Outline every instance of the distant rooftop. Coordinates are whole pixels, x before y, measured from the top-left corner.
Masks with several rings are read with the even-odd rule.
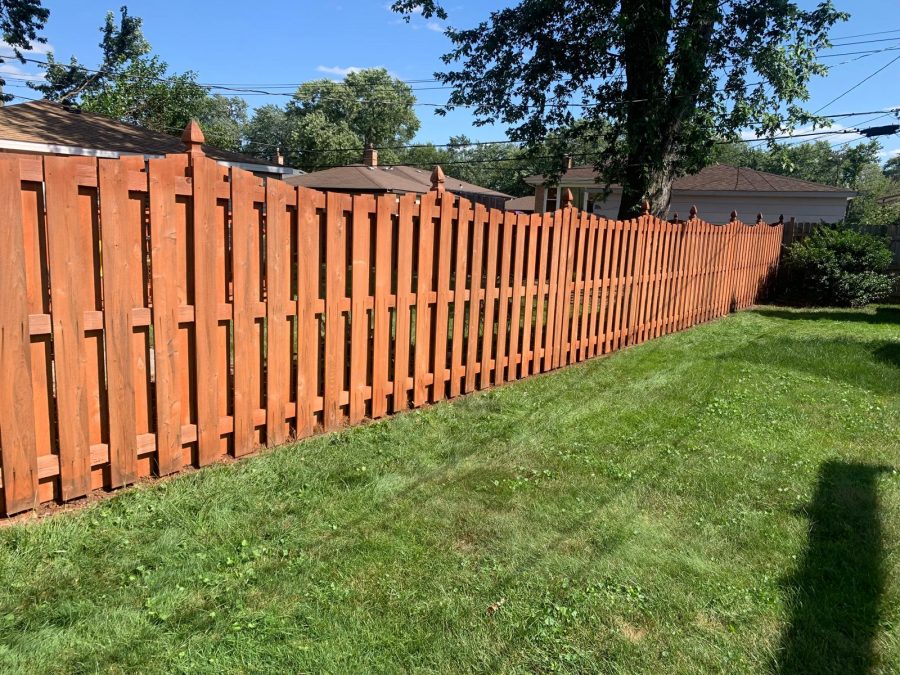
[[[371,192],[426,193],[432,188],[430,171],[408,166],[371,166],[364,164],[353,164],[311,172],[303,175],[286,178],[287,183],[320,190],[341,190]],[[454,178],[448,175],[445,178],[445,189],[454,193],[464,193],[508,199],[509,195]]]
[[[65,154],[70,149],[128,154],[161,155],[184,152],[185,148],[179,137],[146,129],[49,101],[42,100],[0,107],[0,142],[11,141],[2,146],[11,150],[36,151],[23,144],[37,144],[52,146],[44,152]],[[221,149],[204,143],[203,150],[207,156],[216,160],[236,164],[260,166],[259,170],[274,173],[293,173],[294,169],[278,166],[275,162]]]
[[[764,192],[780,193],[785,192],[831,192],[856,194],[846,189],[756,170],[744,167],[737,167],[721,164],[716,164],[704,168],[696,174],[684,176],[675,180],[672,186],[673,190],[694,192],[711,191]],[[578,166],[567,170],[560,179],[563,185],[569,180],[585,183],[594,181],[597,175],[595,169],[590,166]],[[544,176],[536,175],[525,179],[529,184],[543,183]]]

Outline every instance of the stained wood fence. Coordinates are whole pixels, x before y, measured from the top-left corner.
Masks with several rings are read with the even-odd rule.
[[[778,259],[781,226],[662,221],[649,215],[625,222],[604,220],[572,208],[531,216],[486,209],[438,189],[425,195],[379,196],[316,192],[224,167],[196,152],[156,160],[0,155],[0,287],[5,291],[0,306],[0,503],[6,515],[31,509],[41,502],[74,500],[98,488],[118,488],[149,475],[163,475],[308,435],[544,372],[686,328],[753,304],[765,290]]]

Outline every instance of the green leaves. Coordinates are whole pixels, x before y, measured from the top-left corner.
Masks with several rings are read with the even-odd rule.
[[[532,147],[577,124],[597,136],[590,162],[598,169],[602,181],[623,183],[623,217],[648,196],[656,212],[666,209],[671,181],[681,174],[695,172],[708,163],[716,143],[749,126],[760,128],[762,137],[770,137],[816,118],[795,105],[808,97],[807,82],[826,70],[816,59],[833,24],[847,17],[828,0],[809,10],[784,0],[678,0],[607,0],[552,2],[521,0],[517,5],[499,10],[472,29],[448,31],[453,45],[443,60],[457,68],[435,75],[453,88],[447,108],[466,106],[474,112],[478,123],[506,123],[510,137]],[[423,2],[396,1],[391,7],[402,14],[446,15],[434,0]]]

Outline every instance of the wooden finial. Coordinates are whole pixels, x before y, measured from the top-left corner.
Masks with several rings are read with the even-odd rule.
[[[672,217],[672,221],[673,223],[677,223],[679,219],[679,216],[677,212],[674,212]]]
[[[696,219],[698,216],[698,211],[696,205],[692,205],[690,209],[689,214],[690,219]]]
[[[438,192],[445,192],[445,174],[439,165],[436,165],[433,170],[431,177],[432,190]]]
[[[784,215],[782,214],[779,215],[778,224],[784,225]]]
[[[562,208],[566,208],[571,207],[573,199],[573,195],[571,189],[566,188],[561,197],[561,202]]]
[[[757,224],[761,224],[763,221],[763,217],[761,213],[757,213],[756,222]]]
[[[730,215],[730,221],[732,222],[736,222],[738,218],[738,214],[737,214],[736,210],[732,210],[732,211]]]
[[[645,199],[642,204],[642,215],[649,215],[650,211],[650,201]]]
[[[186,152],[192,155],[203,155],[202,144],[206,141],[199,123],[192,118],[185,128],[181,137],[181,139],[185,146]]]

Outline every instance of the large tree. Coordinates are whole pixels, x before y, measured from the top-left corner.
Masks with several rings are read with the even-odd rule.
[[[101,32],[101,62],[95,69],[84,66],[73,56],[68,63],[58,62],[52,53],[47,55],[44,82],[32,85],[49,100],[78,105],[81,109],[149,129],[171,134],[179,134],[191,119],[197,119],[203,128],[208,144],[225,149],[240,150],[243,126],[247,121],[247,105],[243,99],[210,94],[207,89],[198,83],[196,73],[190,71],[179,74],[170,73],[166,62],[151,53],[151,46],[143,35],[141,18],[128,15],[127,8],[122,7],[118,21],[113,13],[107,13]]]
[[[439,80],[454,87],[446,107],[470,106],[479,124],[498,123],[508,125],[510,138],[535,146],[551,132],[573,129],[576,121],[593,128],[604,140],[592,160],[604,181],[623,184],[621,217],[634,215],[645,198],[659,214],[667,208],[673,179],[706,166],[717,141],[736,139],[737,130],[753,126],[762,137],[772,137],[799,124],[824,122],[802,109],[810,79],[827,71],[817,60],[817,52],[828,45],[829,28],[846,17],[827,0],[808,10],[788,0],[521,0],[515,6],[492,12],[489,18],[469,30],[447,29],[453,48],[443,57],[446,64],[461,63],[458,69],[435,74]],[[408,16],[415,12],[447,19],[447,13],[437,0],[394,0],[393,9]]]
[[[381,67],[350,72],[342,81],[323,79],[307,82],[300,86],[281,114],[271,107],[261,108],[250,124],[253,138],[249,148],[255,153],[272,152],[272,145],[281,146],[291,164],[306,169],[315,169],[359,161],[363,148],[369,144],[386,149],[381,152],[382,161],[393,162],[400,156],[393,148],[408,142],[415,136],[420,124],[414,110],[415,98],[411,88]]]
[[[46,39],[38,33],[43,29],[49,16],[49,10],[43,7],[41,0],[0,0],[0,31],[5,47],[13,51],[14,58],[20,62],[24,63],[24,52],[31,51],[35,43],[45,43]],[[0,104],[12,100],[13,96],[2,92],[6,82],[0,74]],[[5,63],[8,57],[0,56],[0,64]]]

